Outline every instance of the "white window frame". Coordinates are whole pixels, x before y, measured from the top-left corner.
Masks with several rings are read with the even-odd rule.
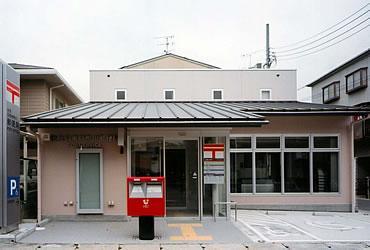
[[[115,101],[127,101],[127,89],[115,89]],[[117,98],[117,92],[119,91],[124,91],[125,93],[125,99],[124,100],[120,99]]]
[[[164,101],[174,101],[176,99],[175,94],[175,89],[163,89],[163,97]],[[166,91],[172,91],[173,93],[173,99],[166,99]]]
[[[252,186],[253,193],[230,193],[235,196],[279,196],[283,195],[288,196],[324,196],[329,197],[341,195],[341,177],[342,173],[341,154],[341,135],[338,133],[317,133],[313,134],[307,133],[288,133],[286,134],[230,134],[229,138],[240,137],[251,137],[251,148],[246,148],[230,149],[230,152],[239,153],[252,153],[252,180],[253,188]],[[281,152],[281,192],[269,193],[256,193],[256,169],[255,160],[257,152]],[[284,167],[284,152],[309,152],[310,192],[285,192]],[[313,152],[338,152],[338,192],[313,192]],[[325,137],[327,136],[335,136],[338,140],[338,148],[314,148],[314,137]],[[256,148],[256,137],[280,137],[280,148]],[[309,137],[309,148],[285,148],[285,137]]]
[[[272,100],[272,89],[260,89],[260,100]],[[264,91],[268,91],[270,96],[270,97],[271,98],[267,99],[262,98],[262,92]]]
[[[214,101],[220,101],[224,100],[224,90],[222,89],[212,89],[211,94],[211,99]],[[216,91],[220,91],[221,93],[221,99],[215,99],[214,96],[214,92]]]

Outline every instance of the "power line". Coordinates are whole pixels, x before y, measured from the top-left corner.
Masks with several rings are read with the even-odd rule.
[[[315,46],[308,48],[307,49],[292,53],[280,55],[277,56],[281,57],[288,57],[294,55],[303,53],[319,47],[327,43],[332,41],[341,36],[351,31],[359,26],[364,23],[368,21],[370,18],[368,18],[364,20],[350,29],[347,30],[332,38]]]
[[[360,12],[367,7],[370,3],[367,4],[358,10],[356,12],[345,18],[339,22],[320,32],[312,36],[307,38],[300,41],[295,42],[287,45],[276,47],[274,48],[276,49],[285,48],[293,46],[309,40],[328,31],[342,23],[355,15]]]
[[[279,61],[285,61],[292,60],[304,57],[309,55],[314,54],[321,51],[333,46],[355,35],[362,31],[370,26],[370,25],[366,25],[366,26],[355,32],[334,43],[319,49],[299,56],[287,58],[280,59]],[[301,53],[304,51],[300,52]],[[287,56],[286,54],[285,56]]]
[[[327,34],[326,35],[319,38],[308,43],[301,45],[301,46],[286,50],[278,51],[276,52],[277,54],[297,50],[301,48],[303,48],[309,45],[317,42],[335,33],[340,30],[349,25],[363,16],[369,12],[369,10],[368,10],[362,14],[354,19],[331,32]],[[369,19],[368,17],[367,21]]]

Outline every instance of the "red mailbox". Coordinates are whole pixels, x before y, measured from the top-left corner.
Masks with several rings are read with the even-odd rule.
[[[127,177],[127,212],[128,216],[154,216],[161,217],[165,216],[165,177]]]

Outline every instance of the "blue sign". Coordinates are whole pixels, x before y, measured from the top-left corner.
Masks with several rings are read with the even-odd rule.
[[[8,176],[7,183],[7,195],[8,199],[14,198],[18,198],[20,195],[20,177],[18,176]]]

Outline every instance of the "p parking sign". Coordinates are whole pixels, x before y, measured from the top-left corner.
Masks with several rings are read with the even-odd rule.
[[[20,184],[19,186],[20,181],[20,177],[18,176],[8,176],[7,194],[8,199],[17,198],[19,197],[20,193]]]

